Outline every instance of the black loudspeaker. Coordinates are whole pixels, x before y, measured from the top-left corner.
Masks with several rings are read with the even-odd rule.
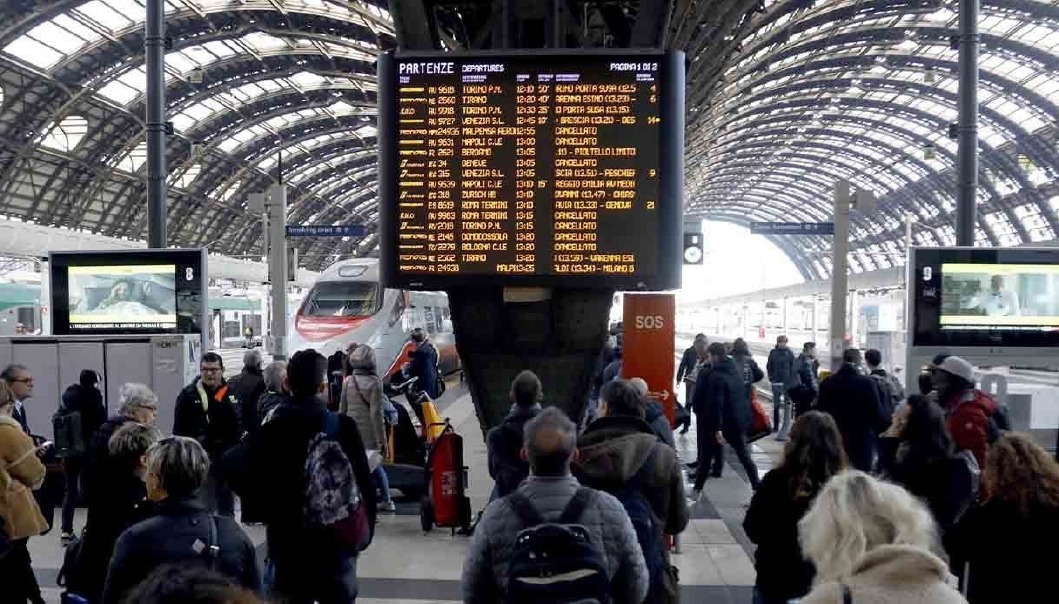
[[[704,261],[703,236],[701,232],[699,233],[683,233],[683,263],[686,265],[701,265]]]

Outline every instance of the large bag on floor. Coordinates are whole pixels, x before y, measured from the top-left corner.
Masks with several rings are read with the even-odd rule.
[[[754,442],[771,434],[772,428],[770,417],[757,397],[756,390],[752,390],[750,404],[751,404],[752,418],[751,427],[748,436],[748,442]]]

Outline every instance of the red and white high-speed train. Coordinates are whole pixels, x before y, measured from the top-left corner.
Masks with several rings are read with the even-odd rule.
[[[304,298],[295,315],[290,335],[291,352],[311,347],[327,357],[339,350],[345,351],[351,343],[368,344],[375,350],[380,377],[388,378],[406,362],[413,347],[409,340],[410,332],[417,327],[425,331],[437,350],[441,372],[447,374],[457,371],[460,367],[447,297],[444,293],[407,291],[381,287],[379,280],[379,259],[354,259],[336,263],[325,269]]]

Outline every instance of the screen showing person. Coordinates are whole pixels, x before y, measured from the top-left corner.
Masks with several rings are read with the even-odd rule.
[[[142,328],[173,329],[176,325],[175,265],[129,265],[125,266],[71,266],[68,270],[69,281],[68,294],[71,328],[83,327]]]
[[[995,327],[1031,327],[1052,328],[1059,327],[1059,266],[1050,265],[989,264],[942,264],[941,311],[940,323],[942,327],[963,327],[972,326]]]

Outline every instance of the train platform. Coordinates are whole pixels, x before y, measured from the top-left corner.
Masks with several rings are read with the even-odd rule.
[[[369,604],[444,604],[461,601],[460,578],[469,538],[440,528],[426,534],[421,530],[417,502],[397,500],[397,514],[380,514],[375,541],[358,561],[359,602]],[[742,468],[733,457],[727,460],[723,477],[706,482],[705,497],[692,508],[692,520],[679,540],[679,552],[673,555],[674,564],[679,568],[684,602],[706,601],[729,604],[750,604],[755,576],[753,565],[753,548],[740,527],[751,492]],[[469,490],[473,511],[481,510],[486,504],[493,486],[487,468],[487,452],[467,388],[453,380],[448,391],[439,401],[439,409],[464,437],[464,452],[470,475]],[[59,604],[61,589],[55,584],[63,553],[58,532],[53,531],[47,535],[29,540],[35,570],[47,602]],[[762,475],[771,468],[779,444],[767,439],[754,445],[753,457]],[[685,460],[693,460],[696,442],[693,428],[685,435],[676,434],[679,455]],[[265,529],[258,525],[243,525],[256,546],[262,562],[265,555]],[[79,532],[85,521],[85,510],[78,510],[75,526]],[[686,490],[690,494],[691,484],[686,482]]]

